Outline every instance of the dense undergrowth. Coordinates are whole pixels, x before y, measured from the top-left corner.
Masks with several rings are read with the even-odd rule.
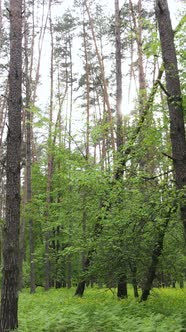
[[[20,294],[19,309],[19,327],[18,332],[99,332],[119,332],[123,331],[128,332],[182,332],[186,331],[186,289],[159,289],[153,291],[149,300],[145,303],[140,303],[133,298],[131,293],[128,300],[118,301],[115,294],[109,290],[103,289],[87,289],[83,298],[77,298],[73,296],[74,289],[68,290],[62,289],[45,292],[41,289],[37,289],[37,294],[31,295],[27,289]]]

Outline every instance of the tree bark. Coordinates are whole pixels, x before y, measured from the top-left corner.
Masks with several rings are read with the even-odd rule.
[[[28,28],[25,16],[24,23],[24,39],[25,71],[25,82],[26,94],[25,98],[26,102],[25,104],[26,120],[26,180],[26,203],[30,203],[32,198],[31,177],[32,156],[31,141],[32,134],[31,115],[30,109],[31,91],[30,79],[29,70],[28,47]],[[30,293],[35,293],[35,272],[34,251],[34,229],[33,231],[34,226],[33,219],[30,215],[29,220],[29,232],[30,266]],[[26,14],[26,4],[24,0],[24,10]]]
[[[116,131],[117,135],[116,139],[117,143],[117,150],[121,149],[123,145],[123,121],[121,105],[122,103],[122,67],[121,40],[121,33],[120,29],[121,23],[120,17],[119,0],[115,0],[115,50],[116,70],[116,113],[117,129]]]
[[[129,1],[129,3],[132,16],[133,23],[136,35],[136,38],[138,57],[138,65],[139,85],[139,105],[140,107],[139,112],[140,114],[144,112],[144,109],[146,105],[147,98],[146,83],[144,67],[143,62],[143,54],[142,35],[142,1],[138,0],[138,24],[137,24],[135,15],[132,1],[130,0]]]
[[[186,147],[184,126],[183,111],[181,99],[181,92],[178,69],[174,40],[174,35],[173,33],[168,5],[166,0],[156,0],[156,12],[159,28],[160,38],[165,71],[166,81],[166,86],[168,97],[168,103],[170,122],[170,132],[172,148],[172,156],[175,173],[176,187],[178,190],[183,189],[186,184]],[[152,253],[152,259],[147,274],[146,279],[141,298],[141,302],[147,300],[155,277],[158,261],[163,249],[163,242],[169,218],[168,217],[164,226],[160,231]],[[183,200],[181,203],[181,215],[186,235],[186,205]]]
[[[130,267],[132,276],[132,282],[134,294],[134,297],[137,298],[139,297],[138,291],[137,276],[136,277],[137,273],[137,267],[135,262],[131,262],[133,263],[130,263]]]
[[[85,61],[86,79],[86,159],[89,160],[90,148],[90,66],[88,57],[87,46],[87,39],[85,27],[85,23],[83,20],[83,31],[84,49]]]
[[[118,281],[118,285],[117,296],[119,299],[123,299],[128,297],[127,288],[127,279],[125,274],[124,274],[120,276]]]
[[[82,297],[84,293],[86,282],[85,276],[78,284],[75,292],[75,296],[77,296]],[[83,265],[83,272],[85,273],[88,269],[90,264],[90,260],[88,256],[86,257],[85,257]]]
[[[172,156],[175,173],[176,188],[179,191],[185,190],[186,182],[186,145],[183,110],[182,100],[179,76],[177,60],[175,47],[174,40],[174,34],[171,23],[170,14],[168,6],[167,0],[156,0],[156,13],[159,29],[160,39],[163,59],[165,70],[166,81],[167,99],[169,111],[170,125],[170,134],[172,149]],[[183,223],[185,235],[186,240],[186,195],[184,191],[184,196],[181,202],[180,207],[181,215],[181,219]]]
[[[119,0],[115,0],[115,50],[116,72],[116,112],[117,130],[116,128],[117,137],[116,135],[117,150],[119,161],[121,160],[121,156],[123,145],[123,120],[121,107],[122,99],[122,68],[121,61],[122,57],[121,52],[121,35],[120,28],[121,24],[120,17]],[[117,294],[118,298],[122,299],[123,298],[127,298],[127,278],[125,274],[123,274],[119,277],[118,284],[118,289]],[[123,168],[117,166],[117,168],[115,172],[115,179],[121,181],[123,177]]]
[[[153,283],[153,282],[156,277],[156,273],[157,267],[159,261],[159,257],[161,256],[163,249],[163,244],[165,235],[170,218],[172,211],[174,211],[175,210],[174,205],[169,211],[165,217],[164,225],[163,222],[158,231],[157,237],[155,240],[154,247],[152,251],[151,260],[151,262],[147,271],[144,284],[142,288],[142,294],[140,300],[140,302],[145,301],[148,299]]]
[[[54,158],[52,150],[55,144],[56,143],[52,141],[52,132],[53,110],[53,93],[54,79],[53,75],[54,61],[54,49],[53,30],[51,12],[51,5],[49,8],[50,34],[51,40],[51,54],[50,75],[50,97],[49,124],[48,145],[48,159],[47,180],[47,188],[46,209],[46,218],[48,218],[49,214],[49,209],[51,202],[52,177],[53,176],[54,166]],[[50,286],[50,268],[49,247],[50,234],[49,230],[47,230],[45,236],[45,291],[49,290]],[[48,219],[47,221],[47,225],[48,223]]]
[[[20,272],[19,267],[20,262],[19,258],[20,254],[19,247],[20,204],[20,172],[21,150],[21,119],[22,97],[22,91],[21,87],[22,83],[22,0],[10,0],[10,63],[9,74],[8,123],[7,146],[7,156],[6,175],[7,179],[6,206],[6,220],[4,230],[3,257],[3,276],[1,300],[0,319],[0,331],[3,332],[13,330],[18,327],[18,299],[19,277]]]

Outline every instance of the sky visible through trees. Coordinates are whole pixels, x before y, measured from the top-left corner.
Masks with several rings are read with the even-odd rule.
[[[49,67],[49,59],[48,55],[50,44],[49,40],[49,36],[46,35],[45,38],[41,68],[41,80],[40,85],[38,88],[38,94],[37,103],[40,108],[46,107],[49,99],[49,71],[45,70]],[[135,87],[133,81],[130,91],[130,98],[129,95],[129,79],[126,75],[123,84],[124,89],[122,105],[123,114],[129,114],[134,106],[133,102],[136,96]],[[177,25],[180,16],[184,11],[184,2],[181,0],[168,0],[172,22],[173,28]],[[75,71],[80,72],[82,67],[82,61],[80,60],[79,39],[76,35],[73,42],[73,64]],[[66,0],[59,5],[54,7],[53,13],[53,17],[60,15],[62,15],[66,10],[70,10],[74,11],[74,4],[73,0],[66,1]],[[102,0],[101,4],[104,8],[105,15],[112,15],[114,11],[114,2],[111,0],[106,1]],[[74,125],[74,130],[81,125],[82,120],[80,112],[77,110],[73,115],[77,124]],[[123,73],[127,74],[129,65],[129,61],[127,59],[123,59],[123,66],[122,64]],[[153,10],[154,6],[154,1],[150,0],[144,2],[144,6],[149,10]],[[127,1],[121,1],[120,8],[125,2]],[[109,52],[110,50],[110,45],[106,51]],[[134,3],[138,2],[135,0]]]
[[[186,161],[185,119],[186,99],[186,35],[186,3],[180,0],[124,0],[101,1],[83,0],[65,1],[55,0],[10,0],[10,5],[0,0],[0,85],[1,89],[0,102],[0,240],[1,244],[0,275],[1,289],[0,332],[9,331],[18,327],[18,293],[27,289],[34,296],[40,286],[47,293],[51,288],[74,294],[76,298],[82,298],[88,288],[111,291],[114,299],[126,300],[134,297],[137,303],[147,301],[154,288],[184,287],[186,280]]]

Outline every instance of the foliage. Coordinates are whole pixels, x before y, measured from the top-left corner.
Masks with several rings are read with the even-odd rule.
[[[72,297],[73,290],[51,290],[45,294],[42,289],[37,289],[37,293],[33,296],[28,294],[28,291],[23,291],[20,297],[20,326],[17,332],[66,332],[70,331],[79,332],[109,332],[118,332],[122,331],[133,332],[164,332],[165,330],[171,332],[180,332],[184,325],[184,313],[186,302],[186,295],[185,290],[176,290],[170,289],[158,290],[154,290],[148,303],[140,304],[129,296],[128,300],[117,301],[115,294],[104,288],[102,289],[89,289],[83,299]]]

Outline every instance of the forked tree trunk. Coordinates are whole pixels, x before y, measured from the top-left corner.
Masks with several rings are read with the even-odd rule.
[[[16,329],[18,326],[18,299],[19,277],[20,272],[19,269],[20,262],[19,258],[20,254],[19,247],[19,235],[20,213],[20,172],[21,150],[21,120],[22,92],[21,88],[22,82],[22,0],[10,0],[10,57],[9,80],[9,90],[8,105],[9,109],[8,116],[7,152],[6,176],[7,178],[6,191],[6,220],[4,229],[3,246],[3,274],[0,316],[0,331],[5,332]]]

